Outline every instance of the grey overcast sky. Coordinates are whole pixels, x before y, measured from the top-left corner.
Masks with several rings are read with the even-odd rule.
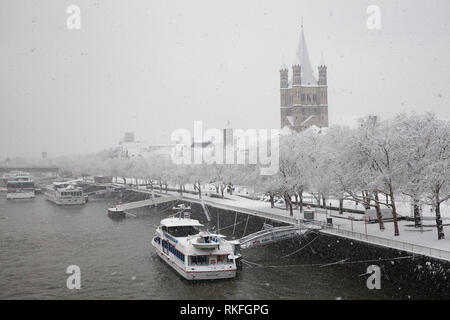
[[[94,1],[72,0],[0,0],[0,158],[7,156],[39,156],[41,151],[47,151],[50,156],[67,155],[96,151],[116,145],[125,131],[134,131],[138,140],[160,143],[169,143],[171,132],[177,128],[193,129],[193,120],[202,120],[206,128],[224,128],[228,119],[234,128],[279,128],[279,71],[283,55],[288,66],[292,64],[298,43],[301,18],[312,63],[317,75],[317,65],[323,52],[328,71],[330,124],[345,122],[349,117],[373,114],[389,117],[401,111],[434,111],[439,117],[450,118],[450,0],[369,0],[230,0],[226,1],[204,0],[132,0],[100,0]],[[73,3],[81,8],[81,30],[68,30],[66,8]],[[381,10],[381,30],[369,30],[366,26],[368,5],[378,5]]]

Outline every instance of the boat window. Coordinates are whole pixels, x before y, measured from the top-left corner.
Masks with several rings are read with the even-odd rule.
[[[176,226],[172,227],[169,227],[167,231],[170,234],[175,237],[186,237],[190,235],[195,235],[199,233],[198,229],[197,229],[193,226]]]
[[[7,182],[7,188],[34,188],[34,182],[16,181],[11,181]]]
[[[208,265],[207,258],[207,256],[191,256],[190,259],[190,265]]]
[[[232,260],[228,258],[228,255],[218,255],[216,261],[217,259],[217,264],[226,264],[234,262]]]
[[[175,248],[172,244],[165,240],[162,240],[162,247],[166,249],[176,257],[182,261],[183,263],[185,259],[185,258],[184,254]]]
[[[233,254],[235,255],[239,255],[241,252],[241,247],[239,243],[232,243],[233,250]]]

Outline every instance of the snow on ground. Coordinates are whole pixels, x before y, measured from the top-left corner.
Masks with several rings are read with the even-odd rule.
[[[367,224],[363,221],[352,221],[349,219],[340,219],[335,217],[340,215],[338,211],[312,208],[316,213],[314,219],[325,222],[327,217],[333,217],[333,227],[360,233],[365,234],[367,226],[367,235],[371,235],[393,240],[401,241],[417,245],[421,245],[443,250],[450,251],[450,226],[443,226],[447,239],[441,240],[437,240],[437,230],[435,226],[429,227],[424,227],[422,232],[412,227],[413,221],[398,221],[399,226],[400,236],[394,236],[394,226],[393,222],[385,222],[385,230],[381,231],[378,224]],[[281,214],[285,215],[289,214],[284,205],[280,205],[275,209],[270,209],[270,203],[256,200],[252,200],[244,199],[248,201],[241,200],[239,204],[246,207],[251,206],[252,209]],[[405,198],[398,202],[398,211],[400,215],[407,216],[412,216],[410,203]],[[422,215],[427,218],[423,222],[424,225],[430,225],[435,224],[434,215],[429,206],[424,206]],[[444,220],[444,224],[450,224],[450,204],[448,200],[447,202],[441,205],[441,213]],[[357,207],[353,201],[344,201],[344,207],[355,209],[364,210],[364,208],[360,203]],[[338,200],[327,200],[327,206],[331,202],[332,206],[339,206]],[[303,215],[297,208],[294,212],[294,216],[303,219]],[[343,216],[352,216],[359,219],[363,216],[359,214],[347,214]],[[307,197],[303,200],[310,201]]]
[[[399,236],[394,236],[394,226],[393,222],[385,222],[385,230],[381,231],[378,224],[367,224],[363,221],[352,221],[348,219],[341,219],[333,217],[333,227],[346,230],[379,237],[392,240],[400,241],[416,245],[424,246],[443,250],[450,251],[450,226],[445,226],[444,229],[448,239],[437,240],[437,232],[436,227],[424,227],[423,232],[419,231],[412,227],[413,222],[409,221],[398,221],[400,234]],[[246,199],[238,196],[227,196],[234,200],[232,205],[239,206],[282,215],[290,215],[283,207],[270,209],[270,203]],[[325,222],[327,217],[335,216],[339,216],[338,211],[334,211],[321,209],[315,209],[315,219]],[[304,216],[297,208],[294,212],[294,216],[303,220]],[[353,214],[354,218],[359,217],[360,219],[361,215]],[[426,220],[423,224],[427,224]]]
[[[363,221],[352,221],[348,219],[341,219],[333,217],[333,224],[334,228],[342,229],[392,240],[400,241],[416,245],[424,246],[443,250],[450,251],[450,226],[443,227],[448,238],[443,240],[437,240],[437,234],[436,227],[424,227],[423,232],[417,231],[410,225],[414,223],[410,221],[399,221],[400,236],[394,236],[394,229],[393,222],[386,222],[384,231],[379,230],[379,224],[367,224]],[[221,204],[225,204],[266,212],[283,216],[289,216],[289,211],[285,210],[283,205],[280,205],[276,208],[271,208],[269,202],[248,199],[237,195],[227,195],[225,199],[205,197],[210,202],[215,202]],[[339,215],[338,211],[331,212],[329,209],[328,213],[323,209],[316,209],[315,219],[321,221],[325,222],[327,217],[335,216]],[[294,209],[294,217],[304,219],[303,213],[300,213],[298,209]],[[184,194],[186,197],[198,199],[198,195],[188,194]],[[361,215],[353,214],[357,218],[361,218]],[[448,206],[446,206],[447,213],[448,215]],[[361,204],[358,209],[362,209]],[[427,220],[423,223],[427,224]],[[408,213],[405,211],[405,215]]]

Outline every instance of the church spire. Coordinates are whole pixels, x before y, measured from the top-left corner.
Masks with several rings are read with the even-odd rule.
[[[303,19],[302,17],[300,38],[296,56],[297,62],[301,67],[302,75],[301,73],[302,85],[317,85],[317,81],[314,76],[306,44],[303,27]]]
[[[322,55],[316,74],[313,70],[309,56],[304,33],[303,16],[300,24],[300,37],[292,67],[292,77],[289,77],[289,72],[287,68],[282,67],[280,71],[280,112],[281,128],[287,127],[298,132],[311,127],[321,128],[328,127],[328,99],[327,68]]]

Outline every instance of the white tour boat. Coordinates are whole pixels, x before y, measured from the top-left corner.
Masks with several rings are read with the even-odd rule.
[[[77,205],[86,203],[87,198],[83,193],[82,188],[77,186],[70,182],[54,182],[51,186],[47,187],[47,191],[45,193],[46,199],[56,204],[61,205]]]
[[[17,172],[12,172],[7,176],[7,180],[6,184],[7,194],[6,199],[31,199],[35,197],[35,187],[33,179],[29,173],[25,172],[15,171]]]
[[[240,245],[238,241],[227,241],[223,235],[211,233],[204,231],[199,231],[199,227],[204,226],[197,220],[191,219],[189,213],[182,211],[179,215],[164,219],[160,222],[160,226],[156,230],[156,235],[152,240],[152,244],[159,256],[182,276],[189,280],[223,279],[234,278],[241,265]]]

